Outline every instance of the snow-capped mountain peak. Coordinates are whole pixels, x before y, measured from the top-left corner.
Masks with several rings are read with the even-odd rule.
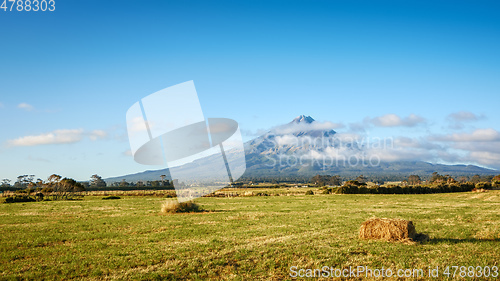
[[[328,146],[332,146],[331,139],[336,133],[332,127],[333,123],[315,121],[312,117],[304,115],[300,115],[291,122],[280,126],[275,127],[265,134],[257,138],[252,140],[245,144],[247,151],[260,154],[272,154],[288,152],[297,152],[298,150],[302,150],[302,152],[309,152],[312,147],[322,150]],[[323,147],[327,141],[329,143],[324,147]],[[303,144],[307,142],[307,146]]]
[[[311,116],[301,115],[293,119],[292,123],[307,123],[309,124],[315,121]]]

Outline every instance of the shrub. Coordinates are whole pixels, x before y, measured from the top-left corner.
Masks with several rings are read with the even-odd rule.
[[[359,193],[359,189],[357,185],[343,185],[345,186],[341,186],[341,193],[346,194],[357,194]]]
[[[500,187],[500,180],[496,180],[495,178],[492,182],[492,187],[498,187],[496,188]]]
[[[118,196],[106,196],[108,197],[103,197],[102,200],[109,200],[122,199]]]
[[[309,191],[306,191],[305,195],[314,195],[314,192],[311,190],[307,190]]]
[[[177,197],[175,192],[168,192],[165,194],[165,198],[175,198]]]
[[[176,201],[169,200],[162,204],[161,211],[163,213],[181,213],[196,212],[200,212],[204,210],[197,204],[192,202],[182,202],[180,203]]]
[[[358,193],[361,194],[367,194],[371,191],[365,186],[362,186],[358,188]]]
[[[428,186],[423,186],[419,185],[402,187],[397,185],[379,186],[372,188],[368,188],[362,185],[360,186],[347,184],[337,188],[333,188],[330,190],[324,190],[323,194],[333,193],[340,194],[424,194],[437,193],[460,192],[467,192],[473,190],[474,188],[479,189],[487,189],[492,188],[492,185],[488,183],[479,183],[475,185],[469,182],[465,183],[458,183],[455,182],[451,183],[441,183]]]
[[[476,189],[491,189],[491,187],[492,187],[490,183],[482,182],[478,183],[475,186]]]
[[[255,193],[255,196],[269,196],[269,194],[262,192],[257,192],[259,193]]]
[[[13,197],[9,197],[5,198],[4,203],[8,203],[25,202],[35,202],[36,200],[28,196],[15,196]]]

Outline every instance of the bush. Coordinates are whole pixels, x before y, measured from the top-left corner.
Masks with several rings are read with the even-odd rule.
[[[324,188],[322,194],[330,194],[334,192],[333,189],[334,188]]]
[[[476,189],[491,189],[492,187],[490,183],[482,182],[478,183],[475,186]]]
[[[166,193],[165,198],[175,198],[177,197],[175,192],[167,192],[167,195]]]
[[[500,187],[500,179],[497,178],[500,178],[499,176],[497,176],[493,178],[491,184],[492,182],[492,187]]]
[[[255,193],[255,196],[269,196],[269,194],[262,192],[257,192],[259,193]]]
[[[358,188],[358,193],[361,194],[366,194],[370,193],[370,191],[366,186],[362,186]]]
[[[331,190],[330,193],[343,194],[423,194],[438,193],[461,192],[467,192],[473,190],[476,186],[476,189],[487,189],[491,188],[491,184],[487,183],[479,183],[475,185],[472,183],[443,183],[435,184],[428,186],[421,186],[419,185],[402,187],[397,185],[379,186],[372,188],[368,188],[364,186],[351,185],[349,184]],[[326,190],[322,193],[327,194]]]
[[[311,190],[307,190],[309,191],[306,191],[305,195],[314,195],[314,192]]]
[[[36,200],[28,196],[15,196],[13,197],[9,197],[5,198],[4,203],[8,203],[25,202],[35,202]]]
[[[102,200],[107,200],[122,199],[118,196],[106,196],[108,197],[103,197]]]
[[[170,200],[162,204],[161,212],[164,213],[179,213],[198,212],[202,212],[203,210],[198,204],[191,202],[180,202]]]
[[[359,189],[357,185],[344,185],[340,187],[338,191],[343,194],[357,194],[359,193]]]

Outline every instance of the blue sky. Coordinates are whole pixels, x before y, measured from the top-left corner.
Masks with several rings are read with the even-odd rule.
[[[500,97],[500,4],[494,1],[217,1],[56,1],[56,12],[0,12],[0,25],[4,27],[0,39],[0,123],[3,129],[0,135],[0,177],[13,179],[22,174],[33,174],[45,180],[52,172],[84,181],[95,173],[108,177],[161,168],[136,164],[126,152],[129,148],[126,132],[125,113],[131,105],[146,95],[185,81],[194,80],[205,116],[231,118],[239,122],[246,141],[273,126],[288,122],[301,113],[319,120],[344,124],[337,130],[375,136],[401,138],[424,152],[429,143],[441,145],[450,151],[429,158],[429,153],[421,153],[421,160],[446,163],[471,163],[500,169],[500,144],[498,104]],[[58,140],[50,143],[50,133]]]

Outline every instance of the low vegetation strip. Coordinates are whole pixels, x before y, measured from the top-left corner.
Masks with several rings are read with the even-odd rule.
[[[422,185],[410,186],[401,186],[397,185],[381,186],[368,187],[367,185],[360,184],[356,182],[355,183],[351,183],[338,187],[323,187],[323,193],[327,194],[331,193],[340,194],[425,194],[440,193],[467,192],[476,190],[476,185],[469,183],[460,183],[444,184],[421,186]]]

